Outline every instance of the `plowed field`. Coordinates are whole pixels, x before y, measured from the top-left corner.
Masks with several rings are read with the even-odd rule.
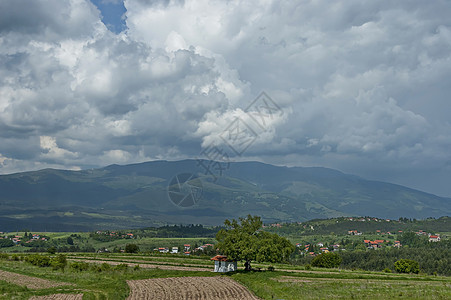
[[[30,298],[29,300],[82,300],[83,296],[83,294],[52,294],[54,295],[40,296],[35,296]]]
[[[30,289],[39,289],[48,288],[66,285],[71,285],[68,283],[56,282],[44,279],[24,275],[0,270],[0,279],[10,283],[22,286],[25,286]]]
[[[215,299],[219,300],[226,299],[260,299],[255,296],[246,288],[240,284],[229,278],[216,276],[218,277],[188,277],[166,278],[162,278],[138,280],[127,281],[131,291],[128,300],[147,299],[173,299],[177,300],[186,299],[191,299],[206,300]]]

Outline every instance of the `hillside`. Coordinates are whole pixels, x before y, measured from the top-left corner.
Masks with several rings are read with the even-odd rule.
[[[229,168],[223,171],[223,176],[216,178],[204,175],[196,160],[173,161],[156,161],[122,166],[114,165],[99,169],[72,171],[48,169],[0,176],[0,231],[23,229],[38,230],[68,231],[87,230],[102,228],[125,228],[142,227],[166,224],[221,224],[225,218],[256,214],[261,216],[265,222],[286,222],[329,217],[370,215],[385,218],[396,218],[401,217],[415,218],[438,217],[451,214],[451,199],[443,198],[397,185],[367,180],[331,169],[321,168],[281,167],[255,162],[231,163]],[[178,174],[178,180],[184,180],[188,173],[197,175],[189,181],[190,186],[183,185],[180,191],[172,178]],[[191,191],[193,196],[183,198]]]

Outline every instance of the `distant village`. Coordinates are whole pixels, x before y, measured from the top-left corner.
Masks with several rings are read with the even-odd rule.
[[[334,244],[324,248],[324,244],[320,242],[313,245],[309,244],[304,245],[297,242],[296,247],[300,249],[302,254],[307,255],[315,256],[322,253],[327,253],[333,251],[343,251],[347,250],[339,244]],[[401,241],[392,241],[381,239],[377,239],[373,241],[365,239],[362,241],[367,249],[377,249],[385,247],[393,247],[398,248],[402,247]],[[435,235],[426,232],[422,230],[414,233],[419,236],[425,235],[428,236],[429,242],[440,242],[440,234]],[[347,235],[362,235],[362,232],[358,232],[357,230],[349,230]],[[394,235],[394,233],[388,232],[381,232],[380,230],[376,230],[376,234],[385,235]],[[319,250],[317,251],[310,251],[316,248]],[[398,231],[399,234],[402,234],[402,231]]]
[[[326,246],[328,243],[322,242],[311,244],[296,243],[296,247],[300,250],[301,254],[306,255],[315,256],[322,253],[341,251],[347,251],[344,247],[338,243]],[[388,247],[399,248],[403,246],[399,240],[393,241],[382,239],[371,240],[362,238],[362,241],[365,248],[373,250]],[[345,220],[355,222],[383,222],[402,223],[402,220],[383,219],[372,217],[346,217]],[[420,230],[414,233],[418,236],[427,236],[429,242],[439,242],[441,239],[440,234],[434,234],[421,230]],[[374,232],[366,232],[366,234],[387,235],[389,236],[400,235],[404,232],[401,230],[394,232],[389,231],[385,232],[379,229]],[[278,223],[272,223],[262,226],[265,228],[282,228],[286,225]],[[355,236],[362,236],[363,233],[357,230],[348,230],[346,235]],[[314,226],[309,224],[305,224],[301,222],[296,223],[306,229],[315,230]]]
[[[0,232],[0,247],[22,246],[33,247],[38,244],[42,245],[48,241],[49,237],[35,233],[27,232],[22,236],[15,234],[11,234]],[[367,239],[362,237],[361,241],[364,248],[359,249],[371,249],[373,250],[388,247],[400,248],[403,246],[399,240],[394,240],[392,236],[404,234],[402,230],[398,230],[394,232],[388,231],[383,231],[378,229],[370,232],[366,231],[365,234],[370,235],[379,235],[382,237],[373,240]],[[206,244],[199,246],[192,246],[189,244],[184,244],[178,246],[170,247],[163,245],[153,249],[154,252],[166,254],[181,254],[188,255],[196,253],[199,254],[214,251],[214,244]],[[339,243],[328,244],[325,242],[316,242],[314,243],[297,243],[296,246],[302,255],[308,255],[315,256],[321,253],[340,251],[346,251],[345,247]],[[135,233],[127,232],[99,230],[94,232],[90,233],[90,237],[105,242],[120,239],[136,239]],[[345,217],[340,220],[355,222],[382,222],[401,223],[402,219],[396,220],[375,218],[373,217]],[[414,233],[419,236],[426,236],[429,242],[439,242],[441,239],[440,234],[435,234],[422,230],[420,230]],[[264,224],[262,228],[269,228],[282,229],[288,225],[278,223]],[[311,231],[315,232],[315,227],[307,222],[305,223],[297,222],[302,228]],[[352,236],[362,236],[363,233],[355,229],[351,229],[347,231],[347,235]],[[106,252],[110,251],[104,248],[98,251]],[[391,240],[383,239],[384,236],[389,236]]]
[[[30,244],[34,242],[44,242],[48,241],[49,238],[45,236],[42,236],[38,234],[27,233],[23,236],[17,235],[8,235],[4,232],[0,232],[0,240],[6,241],[10,241],[15,245],[25,245]]]

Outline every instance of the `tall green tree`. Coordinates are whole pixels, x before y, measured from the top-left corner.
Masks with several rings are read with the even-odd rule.
[[[396,261],[394,265],[396,271],[400,273],[413,273],[418,274],[420,269],[419,264],[417,261],[409,259],[402,259],[397,261]]]
[[[330,252],[328,253],[323,253],[315,257],[312,261],[312,266],[327,268],[334,268],[339,267],[342,261],[342,259],[339,254]]]
[[[246,218],[239,218],[239,220],[232,219],[224,222],[226,228],[219,231],[216,236],[219,250],[230,259],[240,261],[245,261],[246,270],[251,270],[251,261],[276,263],[277,262],[287,261],[289,256],[294,252],[295,248],[286,238],[281,237],[276,234],[267,232],[261,230],[263,224],[260,217],[248,215]]]
[[[127,244],[125,247],[125,252],[128,253],[138,253],[139,251],[139,246],[135,244]]]

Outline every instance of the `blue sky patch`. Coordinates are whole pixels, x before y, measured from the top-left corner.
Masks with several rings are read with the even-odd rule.
[[[107,26],[109,30],[115,33],[119,33],[125,29],[126,27],[124,15],[126,11],[126,9],[122,0],[90,0],[101,12],[102,16],[102,22]]]

